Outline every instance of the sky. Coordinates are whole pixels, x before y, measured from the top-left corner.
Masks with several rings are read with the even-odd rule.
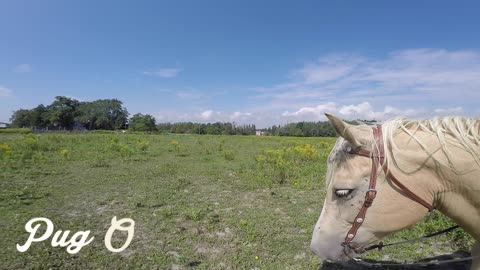
[[[120,99],[131,114],[146,113],[153,115],[158,122],[192,121],[197,122],[234,122],[238,124],[255,124],[259,127],[302,121],[325,121],[325,111],[347,119],[372,119],[383,120],[397,116],[421,118],[443,115],[480,116],[480,82],[480,1],[255,1],[251,0],[233,1],[100,1],[0,0],[0,122],[8,122],[14,110],[32,108],[40,104],[50,104],[56,96],[67,96],[82,101],[110,98]]]

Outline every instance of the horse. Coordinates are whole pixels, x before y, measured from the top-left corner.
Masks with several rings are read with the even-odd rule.
[[[455,116],[443,117],[421,120],[411,120],[400,117],[388,120],[377,126],[349,124],[330,114],[325,114],[339,136],[328,157],[328,167],[326,175],[326,195],[320,216],[314,228],[311,243],[311,250],[324,261],[343,261],[357,256],[358,251],[374,241],[378,241],[390,234],[413,225],[423,218],[430,210],[435,209],[448,216],[476,240],[472,250],[473,259],[471,269],[480,269],[480,120]]]

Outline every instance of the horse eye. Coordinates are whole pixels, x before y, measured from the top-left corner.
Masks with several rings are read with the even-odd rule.
[[[338,197],[345,197],[351,194],[353,190],[354,189],[335,189],[335,195]]]

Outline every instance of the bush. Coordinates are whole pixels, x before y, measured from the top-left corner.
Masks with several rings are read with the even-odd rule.
[[[149,143],[145,141],[139,140],[137,142],[137,147],[142,151],[146,151],[149,145]]]
[[[134,152],[132,148],[127,145],[123,144],[120,144],[119,147],[119,151],[122,157],[127,157],[131,156]]]
[[[295,169],[293,165],[292,158],[289,157],[292,151],[292,148],[284,148],[280,149],[268,149],[264,150],[262,154],[255,156],[256,161],[259,166],[260,170],[264,172],[267,175],[271,176],[275,182],[282,184],[287,181],[287,179],[292,176]]]
[[[226,150],[223,152],[225,160],[229,160],[230,161],[234,160],[235,156],[233,152],[228,150]]]
[[[0,157],[3,158],[10,157],[11,153],[11,149],[8,144],[3,143],[1,144],[0,145]]]
[[[119,138],[117,137],[112,137],[110,141],[111,144],[118,144],[119,142]]]
[[[294,147],[295,153],[302,161],[312,161],[318,159],[319,155],[318,156],[318,152],[315,147],[309,144],[304,144],[306,145],[299,145]]]
[[[28,134],[24,141],[24,143],[25,147],[29,150],[35,151],[39,149],[39,142],[38,137],[32,134]]]
[[[256,162],[259,168],[263,172],[266,177],[271,177],[274,182],[281,184],[299,177],[301,170],[307,163],[311,163],[319,159],[320,155],[315,147],[310,144],[302,144],[300,145],[285,147],[278,149],[266,149],[260,154],[255,157]],[[299,186],[298,181],[293,181],[294,186]]]
[[[170,142],[170,145],[172,145],[176,154],[176,156],[179,156],[184,157],[188,155],[187,150],[187,148],[179,143],[178,141],[174,140]],[[170,150],[169,150],[170,152],[172,151]]]
[[[70,154],[69,150],[65,149],[62,149],[60,152],[60,153],[64,158],[68,158]]]

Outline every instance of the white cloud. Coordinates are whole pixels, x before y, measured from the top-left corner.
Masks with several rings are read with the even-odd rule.
[[[461,107],[456,107],[454,108],[438,108],[434,110],[435,114],[438,115],[453,115],[464,114],[464,109]]]
[[[374,119],[379,120],[385,120],[392,117],[399,116],[407,116],[414,117],[425,113],[425,110],[421,109],[401,109],[390,106],[385,106],[383,110],[375,110],[369,102],[363,102],[358,104],[340,105],[333,102],[327,102],[329,103],[320,104],[313,107],[303,107],[293,112],[283,112],[282,116],[286,117],[291,121],[326,121],[325,113],[331,113],[343,118],[352,120],[359,119],[365,119],[370,120]]]
[[[10,89],[6,87],[0,85],[0,97],[6,97],[11,96],[13,91]]]
[[[182,112],[174,110],[165,110],[160,112],[150,113],[155,116],[158,122],[198,122],[202,123],[225,122],[234,122],[238,124],[250,124],[260,121],[253,113],[247,112],[238,112],[240,111],[233,112],[217,111],[210,109],[197,112]]]
[[[212,110],[207,110],[201,113],[200,114],[200,118],[204,120],[207,120],[211,119],[211,118],[214,113]]]
[[[292,73],[302,78],[302,82],[306,84],[319,84],[327,82],[348,76],[354,71],[357,65],[361,64],[364,60],[360,57],[349,55],[333,55],[321,58],[315,63],[311,63],[307,64],[302,68]]]
[[[163,68],[156,70],[144,71],[143,73],[144,75],[161,77],[164,78],[169,78],[176,77],[180,71],[182,71],[181,69],[173,68]]]
[[[299,121],[323,121],[327,120],[324,114],[329,113],[336,115],[344,119],[351,120],[355,120],[359,119],[364,120],[380,120],[380,121],[399,116],[415,118],[420,118],[436,116],[455,115],[464,115],[465,113],[463,107],[443,108],[439,108],[432,110],[427,109],[423,107],[417,108],[400,108],[388,105],[381,110],[375,110],[369,102],[364,102],[356,104],[342,105],[331,102],[326,103],[311,107],[303,107],[293,112],[285,111],[282,115],[288,122]]]
[[[293,116],[314,115],[321,116],[326,112],[333,112],[338,110],[336,104],[332,102],[327,102],[329,103],[322,104],[312,107],[303,107],[296,111],[291,113],[287,111],[286,111],[281,115],[284,116]]]
[[[450,103],[456,102],[457,105],[461,105],[465,102],[470,102],[472,107],[480,97],[480,52],[467,50],[451,51],[439,49],[411,49],[392,52],[382,59],[370,59],[365,57],[352,55],[328,55],[291,72],[293,75],[289,81],[269,87],[257,87],[257,99],[266,99],[271,106],[291,101],[309,103],[313,102],[322,103],[332,101],[343,103],[357,103],[367,100],[371,101],[376,100],[375,105],[396,104],[400,107],[405,106],[407,100],[411,103],[430,105]]]
[[[226,118],[228,122],[231,122],[243,124],[253,124],[254,122],[254,115],[250,112],[243,112],[235,111],[237,112],[229,113],[229,114],[228,118]]]
[[[285,111],[282,113],[269,110],[259,110],[251,112],[243,112],[237,111],[233,112],[223,111],[217,111],[210,109],[197,112],[166,111],[150,113],[155,116],[158,122],[197,122],[202,123],[225,122],[233,122],[238,125],[247,124],[255,124],[259,128],[268,127],[274,125],[305,121],[328,121],[324,113],[330,113],[347,120],[377,120],[382,121],[391,118],[399,116],[414,118],[422,118],[436,116],[453,115],[465,115],[464,109],[460,107],[429,109],[423,107],[413,108],[399,108],[394,106],[388,105],[377,111],[369,102],[363,102],[355,104],[338,104],[334,102],[327,102],[318,105],[301,107],[293,111]]]
[[[14,69],[15,72],[20,73],[27,73],[31,71],[32,69],[31,65],[29,64],[19,64],[21,65],[17,65]]]
[[[274,85],[249,88],[254,94],[246,99],[241,110],[219,111],[208,109],[216,100],[211,98],[195,107],[197,111],[169,111],[155,114],[160,121],[167,122],[189,121],[196,122],[235,122],[239,124],[255,124],[259,127],[302,121],[325,121],[324,112],[335,114],[344,119],[369,119],[384,120],[397,116],[404,116],[412,118],[420,118],[440,115],[474,115],[479,113],[478,104],[480,97],[480,51],[462,50],[455,51],[438,49],[409,49],[392,52],[383,57],[373,58],[349,54],[341,54],[327,55],[290,72],[286,81]],[[192,104],[202,96],[211,96],[210,92],[185,89],[173,92],[179,100]]]
[[[32,69],[31,65],[29,64],[20,64],[16,66],[13,70],[14,72],[19,73],[27,73],[31,71]]]
[[[462,108],[455,107],[451,108],[447,107],[443,108],[438,108],[433,110],[422,107],[404,109],[388,105],[377,111],[370,103],[366,102],[344,105],[331,102],[326,103],[308,107],[301,107],[292,112],[286,111],[282,113],[268,110],[264,111],[242,112],[237,111],[235,112],[208,110],[196,112],[186,112],[171,110],[167,110],[150,114],[154,115],[159,123],[164,122],[195,122],[200,123],[231,122],[238,125],[249,124],[255,124],[257,128],[265,128],[274,125],[305,121],[328,121],[323,113],[331,113],[343,119],[352,120],[373,120],[383,121],[398,116],[403,116],[411,118],[423,118],[436,116],[453,115],[464,115],[465,113]]]
[[[176,90],[174,92],[177,98],[184,100],[201,100],[208,99],[210,96],[205,93],[202,92],[197,90]]]
[[[235,112],[233,113],[229,116],[233,119],[240,118],[246,116],[250,116],[253,114],[251,113],[246,112],[248,113],[236,112]]]

